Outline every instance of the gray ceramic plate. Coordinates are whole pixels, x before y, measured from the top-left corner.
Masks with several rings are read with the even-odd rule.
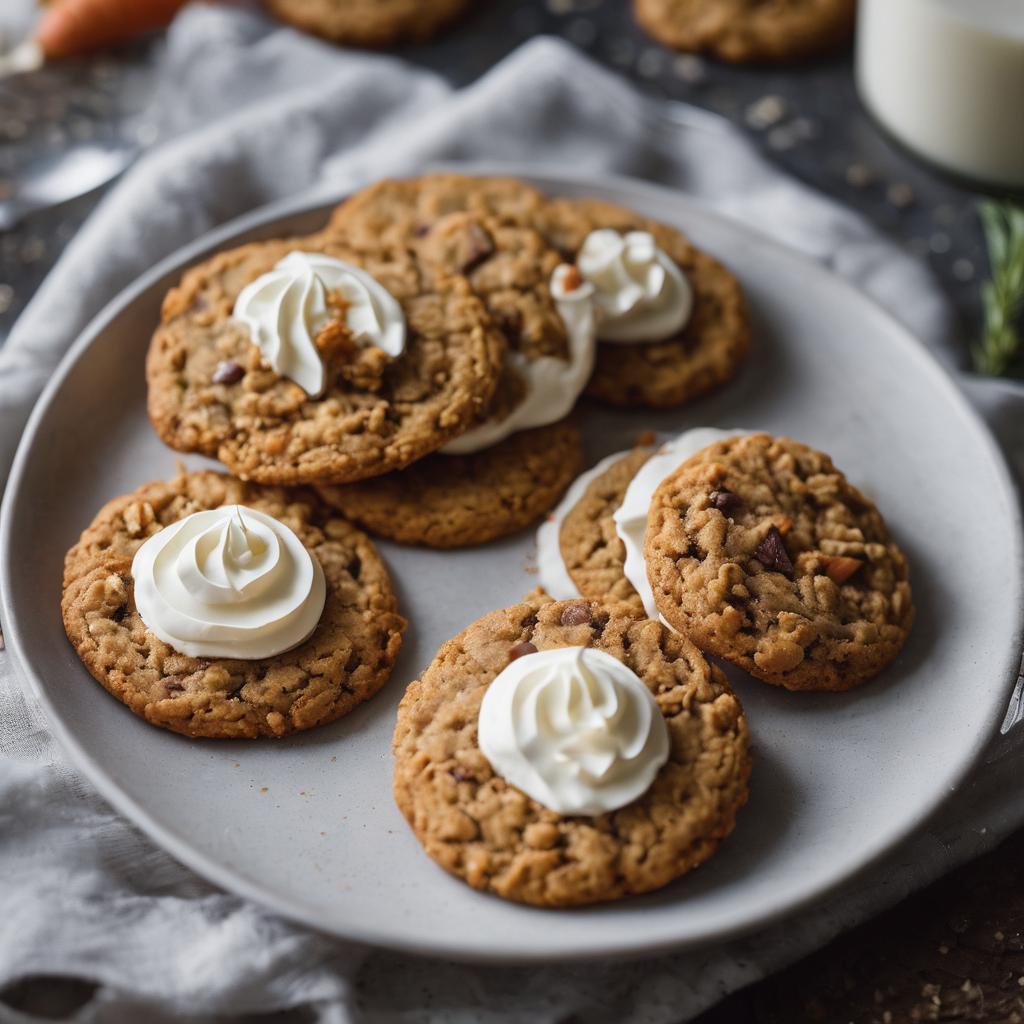
[[[103,312],[74,347],[44,395],[23,438],[4,503],[0,552],[5,630],[69,753],[109,800],[181,860],[212,880],[299,920],[347,938],[450,957],[518,961],[640,953],[712,941],[775,920],[837,885],[916,828],[961,781],[994,729],[1011,691],[1020,652],[1022,553],[1018,508],[1004,464],[991,438],[944,372],[900,326],[838,277],[739,225],[715,218],[668,191],[628,181],[576,182],[548,179],[537,182],[552,192],[598,194],[678,224],[737,271],[749,296],[756,332],[751,363],[732,387],[688,410],[654,417],[597,410],[589,412],[590,458],[628,445],[638,429],[737,424],[786,433],[824,449],[879,503],[910,558],[919,619],[903,655],[880,678],[849,696],[791,695],[740,676],[735,679],[757,746],[751,798],[734,833],[709,864],[655,895],[573,913],[537,911],[478,894],[440,871],[423,854],[391,801],[389,744],[395,709],[404,688],[444,640],[486,610],[512,603],[531,587],[532,534],[460,554],[383,547],[411,625],[394,679],[373,701],[339,723],[287,741],[247,743],[189,741],[144,725],[90,679],[64,638],[58,611],[62,556],[104,501],[150,479],[173,474],[176,456],[157,442],[145,415],[143,358],[164,292],[185,265],[228,243],[315,228],[328,210],[300,202],[251,216],[196,243],[151,271]]]

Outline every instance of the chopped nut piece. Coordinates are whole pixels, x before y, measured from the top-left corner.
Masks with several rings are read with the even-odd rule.
[[[561,279],[561,284],[566,292],[571,292],[576,290],[584,284],[584,280],[576,265],[572,264],[567,264],[566,269]]]
[[[125,508],[123,515],[124,524],[130,536],[138,538],[155,520],[154,510],[149,502],[134,502]]]
[[[824,572],[835,584],[841,585],[860,569],[864,563],[862,559],[842,556],[826,556],[820,558]]]
[[[316,335],[314,343],[318,351],[326,360],[338,355],[349,356],[356,348],[352,333],[345,321],[339,319],[328,322]]]
[[[495,249],[493,241],[483,228],[472,222],[466,233],[466,246],[461,259],[461,269],[464,274],[469,274],[494,253]]]

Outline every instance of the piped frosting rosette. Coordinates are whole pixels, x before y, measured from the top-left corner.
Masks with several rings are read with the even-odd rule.
[[[176,650],[191,657],[257,659],[269,658],[303,643],[317,627],[326,599],[326,583],[320,564],[288,526],[263,512],[239,505],[231,505],[195,513],[155,533],[137,551],[132,564],[136,606],[148,630]]]
[[[510,369],[522,384],[523,396],[508,416],[486,420],[443,447],[444,454],[469,454],[495,445],[517,431],[550,424],[569,414],[593,373],[597,340],[628,344],[671,337],[683,328],[692,314],[693,292],[679,267],[656,243],[651,233],[637,231],[622,234],[609,228],[591,232],[582,245],[575,265],[563,264],[554,270],[549,287],[568,336],[568,360],[549,356],[530,359],[517,351],[507,354]]]
[[[478,730],[480,748],[498,774],[543,805],[564,815],[595,815],[612,812],[644,794],[669,756],[668,732],[662,713],[646,685],[629,667],[603,651],[585,647],[565,647],[531,653],[513,660],[491,683],[480,707]]]
[[[356,266],[320,253],[293,251],[242,290],[235,303],[233,315],[248,328],[253,340],[275,372],[296,382],[311,398],[321,395],[327,387],[326,367],[316,343],[318,335],[332,322],[343,319],[357,345],[375,345],[393,358],[403,354],[406,341],[405,317],[398,301],[372,276]]]
[[[647,616],[657,619],[659,615],[647,575],[643,552],[648,510],[655,491],[662,481],[689,459],[710,444],[727,437],[748,435],[751,431],[738,429],[694,428],[666,441],[640,468],[630,483],[620,504],[613,514],[616,533],[625,548],[624,575],[640,596]],[[624,451],[609,455],[575,480],[558,506],[537,531],[538,567],[541,586],[553,597],[563,600],[581,596],[565,564],[560,545],[561,528],[567,515],[581,499],[591,483],[629,453]]]

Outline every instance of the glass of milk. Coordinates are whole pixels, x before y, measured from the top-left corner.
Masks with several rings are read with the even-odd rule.
[[[1024,188],[1024,0],[860,0],[856,54],[856,77],[861,98],[876,120],[899,141],[939,167],[987,186],[1015,190]]]

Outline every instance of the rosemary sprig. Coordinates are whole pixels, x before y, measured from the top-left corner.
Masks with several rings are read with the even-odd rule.
[[[1019,330],[1019,322],[1024,306],[1024,209],[1009,203],[986,201],[979,204],[979,214],[985,235],[992,278],[982,286],[982,298],[984,321],[982,338],[972,351],[977,372],[993,375],[1004,374],[1024,343]]]

